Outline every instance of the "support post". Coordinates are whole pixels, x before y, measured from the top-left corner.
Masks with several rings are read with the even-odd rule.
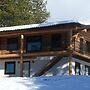
[[[72,61],[72,56],[69,55],[69,75],[72,75],[72,62],[71,59]]]
[[[69,44],[69,75],[72,75],[72,30],[70,30],[69,35],[69,41],[70,39]]]
[[[20,42],[21,42],[20,49],[20,77],[23,77],[23,49],[24,45],[23,47],[24,43],[24,35],[21,35]]]

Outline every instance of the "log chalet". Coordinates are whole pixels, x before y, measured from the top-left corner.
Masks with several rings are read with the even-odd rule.
[[[64,75],[90,75],[90,27],[89,25],[85,25],[78,22],[70,21],[64,21],[66,22],[48,23],[36,24],[26,25],[7,27],[1,27],[0,30],[0,76],[18,76],[31,77],[44,75],[42,76]]]

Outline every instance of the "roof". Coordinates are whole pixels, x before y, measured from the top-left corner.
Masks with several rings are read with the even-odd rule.
[[[58,25],[67,24],[71,24],[69,23],[74,24],[72,23],[76,24],[74,23],[79,24],[81,23],[74,21],[60,21],[58,22],[50,22],[37,24],[24,25],[14,26],[6,27],[2,27],[0,28],[0,32],[4,32],[2,31],[6,32],[4,31],[10,31],[15,30],[13,31],[17,30],[28,29],[36,28],[49,27]]]

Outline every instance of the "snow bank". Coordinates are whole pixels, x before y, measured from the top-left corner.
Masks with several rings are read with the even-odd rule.
[[[18,77],[1,77],[0,80],[0,90],[90,90],[90,77],[88,76],[51,76],[45,77],[47,76],[41,76],[43,77],[30,78],[22,77],[24,78]]]

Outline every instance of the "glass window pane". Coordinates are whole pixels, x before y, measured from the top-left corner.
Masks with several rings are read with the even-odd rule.
[[[14,69],[14,65],[12,64],[7,64],[6,72],[9,73],[11,72],[12,73]]]
[[[26,44],[26,48],[27,52],[37,51],[41,51],[41,46],[42,42],[41,37],[28,37],[27,40]]]
[[[57,48],[61,46],[61,35],[59,34],[55,34],[53,35],[52,36],[52,40],[51,44],[52,48]]]
[[[41,46],[41,43],[39,42],[30,42],[32,43],[28,43],[27,48],[30,52],[31,51],[40,50]]]
[[[23,68],[23,76],[26,77],[30,77],[30,61],[24,61]]]
[[[9,44],[8,49],[11,50],[17,50],[17,44],[15,43],[11,43],[13,44]]]
[[[8,40],[7,45],[7,49],[10,50],[17,50],[18,48],[18,39],[16,38],[11,38],[9,39]]]
[[[89,54],[90,52],[90,42],[86,41],[87,51]]]
[[[5,62],[5,74],[14,74],[15,72],[15,62]]]

